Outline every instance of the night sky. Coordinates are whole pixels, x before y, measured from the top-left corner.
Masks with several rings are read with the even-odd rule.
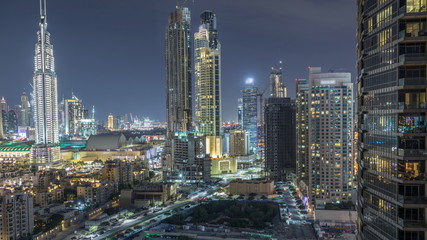
[[[110,112],[116,115],[130,113],[164,121],[166,113],[164,35],[169,13],[175,10],[176,0],[48,0],[48,30],[51,34],[55,57],[59,90],[58,97],[70,98],[72,90],[82,100],[88,109],[94,104],[96,108],[96,118],[105,121]],[[324,71],[343,71],[352,72],[355,80],[356,44],[356,0],[194,0],[189,0],[187,4],[192,14],[192,33],[197,31],[200,13],[204,10],[213,10],[217,16],[219,37],[222,49],[222,90],[223,120],[235,120],[237,116],[237,101],[246,78],[253,77],[257,86],[262,90],[267,87],[270,68],[277,65],[279,60],[284,61],[284,76],[290,97],[295,98],[295,78],[307,78],[307,66],[322,66]],[[39,0],[0,0],[0,24],[2,31],[0,42],[0,96],[4,96],[10,105],[20,104],[20,95],[24,88],[29,91],[34,69],[34,49],[39,18]]]

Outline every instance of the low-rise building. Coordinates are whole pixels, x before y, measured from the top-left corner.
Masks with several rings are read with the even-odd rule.
[[[272,195],[274,192],[274,181],[272,180],[244,180],[238,179],[230,182],[230,189],[229,187],[230,194],[237,195],[243,194],[246,195],[253,193],[257,194],[258,195]]]
[[[211,173],[212,175],[223,174],[237,173],[237,159],[233,157],[228,157],[230,158],[220,158],[212,159],[211,162]]]
[[[46,189],[36,189],[34,193],[34,201],[35,205],[42,206],[46,206],[53,203],[63,203],[64,201],[64,188],[63,188],[59,185],[54,185],[56,186],[51,186]]]
[[[108,200],[113,194],[117,192],[117,183],[111,182],[95,182],[91,183],[86,183],[79,186],[77,186],[77,196],[80,197],[84,198],[85,201],[100,204],[102,204],[108,201]]]
[[[157,202],[166,203],[176,198],[177,186],[175,183],[147,183],[145,184],[136,186],[132,189],[122,190],[120,196],[120,206],[127,208],[131,207],[138,208],[143,206],[147,206],[148,204]]]

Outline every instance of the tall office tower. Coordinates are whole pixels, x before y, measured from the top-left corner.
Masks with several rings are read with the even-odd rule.
[[[30,126],[30,108],[28,96],[27,96],[25,91],[24,91],[21,96],[21,118],[20,125],[23,126]]]
[[[264,115],[265,123],[265,169],[269,178],[278,181],[290,179],[293,174],[295,174],[296,162],[296,136],[295,113],[295,107],[290,98],[269,97],[265,105]]]
[[[276,97],[280,98],[287,97],[287,90],[283,79],[282,72],[282,68],[276,68],[272,67],[270,75],[269,88],[270,92],[269,97]]]
[[[427,83],[426,79],[427,59],[426,47],[427,43],[427,7],[426,0],[386,1],[366,1],[358,0],[358,83],[358,121],[359,135],[358,170],[358,193],[359,239],[427,239],[427,192],[426,163],[427,158],[426,133],[427,101],[426,97]]]
[[[3,111],[8,111],[8,109],[6,101],[3,96],[0,100],[0,111],[5,110]]]
[[[309,188],[311,203],[315,203],[315,199],[328,199],[334,201],[348,201],[352,199],[353,192],[356,186],[354,186],[353,161],[353,131],[354,127],[353,122],[353,86],[350,73],[322,73],[320,67],[312,68],[309,71],[309,119]]]
[[[78,135],[78,127],[80,123],[80,121],[84,119],[84,110],[85,110],[81,99],[78,99],[73,93],[72,95],[72,99],[66,99],[65,102],[64,107],[65,119],[64,123],[65,127],[65,134],[71,137],[74,136]]]
[[[297,141],[296,146],[296,172],[297,182],[301,189],[305,190],[303,186],[308,186],[309,180],[309,110],[308,106],[309,90],[309,85],[307,79],[298,79],[296,87],[296,130],[297,132],[296,137]],[[302,191],[305,196],[309,192]]]
[[[113,130],[115,128],[115,124],[114,117],[110,112],[110,116],[109,114],[108,117],[107,127],[109,130]]]
[[[200,133],[206,136],[206,145],[207,153],[214,158],[222,156],[222,141],[221,137],[222,133],[221,88],[221,47],[218,38],[218,33],[216,27],[216,17],[214,13],[210,11],[206,11],[201,14],[201,19],[198,33],[194,33],[195,65],[194,67],[195,71],[195,108],[196,122]]]
[[[237,122],[240,128],[241,129],[242,129],[243,123],[243,98],[238,98],[237,116],[238,118],[237,117]]]
[[[16,110],[10,109],[8,112],[8,127],[7,132],[17,133],[18,129],[18,117],[15,111]]]
[[[189,9],[181,6],[177,6],[176,10],[170,14],[167,28],[166,29],[166,61],[167,97],[167,135],[170,140],[173,137],[175,132],[188,132],[192,131],[192,81],[191,56],[190,13]]]
[[[257,100],[258,88],[254,86],[253,79],[248,79],[244,88],[242,92],[243,92],[243,128],[249,135],[250,142],[249,143],[250,151],[255,154],[258,142],[257,129]]]
[[[35,48],[35,68],[33,85],[34,87],[34,117],[36,133],[36,139],[31,151],[32,163],[37,166],[51,163],[60,159],[60,149],[58,145],[59,141],[58,113],[57,90],[57,77],[55,71],[55,67],[53,51],[53,47],[50,42],[50,34],[47,30],[46,0],[40,2],[40,29],[38,32],[38,41]]]
[[[2,216],[0,219],[0,239],[14,240],[31,238],[34,228],[34,221],[33,198],[29,192],[11,190],[13,189],[0,188],[0,215]]]

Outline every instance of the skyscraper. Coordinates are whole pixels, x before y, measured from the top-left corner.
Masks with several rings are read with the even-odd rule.
[[[199,132],[206,136],[207,153],[214,157],[218,157],[222,156],[222,142],[221,137],[222,133],[221,100],[221,53],[216,26],[216,17],[214,13],[210,11],[206,11],[201,14],[201,19],[198,33],[194,33],[195,49],[195,83],[196,108],[195,106],[196,121]]]
[[[109,130],[113,130],[115,128],[115,124],[114,117],[111,113],[108,117],[107,127]]]
[[[426,171],[427,149],[426,144],[427,84],[426,77],[427,61],[426,40],[427,32],[426,21],[427,15],[426,0],[388,1],[366,1],[358,0],[358,79],[357,83],[358,97],[358,134],[359,138],[358,167],[358,239],[427,239],[427,184]]]
[[[64,124],[65,122],[65,134],[70,136],[71,137],[72,137],[78,134],[78,130],[81,119],[82,120],[85,118],[84,113],[84,108],[82,100],[77,98],[73,93],[72,95],[72,99],[66,99],[65,102],[64,107],[65,119]]]
[[[296,137],[297,141],[296,166],[296,172],[297,182],[301,189],[305,189],[301,187],[301,185],[308,186],[309,170],[309,106],[308,108],[309,88],[308,81],[305,79],[298,79],[296,87],[296,130],[297,132]],[[307,192],[304,193],[307,194]]]
[[[350,73],[322,73],[319,67],[314,68],[312,66],[309,70],[309,104],[308,108],[309,112],[309,197],[311,203],[315,203],[315,199],[326,199],[334,201],[347,201],[352,200],[352,196],[355,192],[353,166],[353,86]]]
[[[30,109],[29,100],[27,95],[25,91],[24,91],[21,96],[21,120],[20,125],[23,126],[30,126]]]
[[[269,97],[276,97],[280,98],[287,97],[287,90],[283,79],[282,72],[282,68],[276,68],[272,67],[270,75],[269,88],[270,92]]]
[[[240,128],[242,128],[243,124],[243,98],[238,98],[237,116],[238,117],[237,120],[238,123]]]
[[[253,79],[248,79],[244,88],[242,92],[243,92],[243,130],[248,131],[250,141],[249,144],[250,149],[252,152],[256,152],[258,142],[257,129],[257,115],[258,111],[257,106],[258,108],[257,100],[258,88],[254,86]]]
[[[8,125],[7,132],[17,133],[18,129],[18,118],[17,114],[14,109],[10,109],[8,112]]]
[[[192,131],[192,80],[191,57],[190,13],[189,9],[182,6],[177,6],[176,10],[170,14],[167,28],[166,29],[166,68],[167,90],[166,94],[167,98],[166,109],[167,107],[167,136],[171,139],[174,135],[175,132],[187,132]]]
[[[8,109],[6,101],[3,96],[0,100],[0,111],[8,111]]]
[[[265,169],[269,178],[278,181],[290,179],[295,172],[296,164],[296,137],[295,114],[295,107],[290,98],[280,97],[269,97],[265,105],[264,115],[265,141]]]
[[[50,34],[47,30],[46,0],[40,0],[40,29],[38,32],[38,41],[35,48],[35,66],[33,86],[34,86],[34,117],[36,134],[35,145],[32,147],[31,156],[33,164],[37,165],[42,164],[48,164],[58,160],[60,156],[59,139],[58,114],[57,89],[57,77],[55,71],[55,67],[53,51],[53,47],[50,41]]]

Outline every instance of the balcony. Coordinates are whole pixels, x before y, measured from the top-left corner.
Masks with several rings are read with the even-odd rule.
[[[399,218],[398,217],[397,222],[401,227],[408,228],[423,228],[427,227],[426,221],[424,220],[411,220]]]
[[[427,32],[422,30],[420,31],[414,31],[408,32],[405,30],[403,30],[399,32],[399,39],[403,40],[414,41],[421,40],[425,40],[427,36]]]
[[[424,102],[415,102],[411,103],[399,102],[398,105],[399,109],[427,109],[427,104]]]
[[[424,64],[427,60],[427,54],[425,53],[418,53],[414,54],[405,54],[399,55],[399,63],[405,64],[403,63],[412,64],[418,64],[416,63]]]
[[[426,205],[427,203],[427,197],[423,196],[409,196],[397,195],[397,201],[402,203],[405,204],[421,204]]]
[[[397,149],[397,151],[395,151],[395,153],[397,156],[406,157],[427,157],[427,150],[425,149]]]
[[[400,78],[398,81],[399,86],[422,86],[427,85],[427,79],[425,78]]]
[[[399,125],[398,128],[398,133],[427,133],[427,127],[425,126],[414,127],[402,126]]]

